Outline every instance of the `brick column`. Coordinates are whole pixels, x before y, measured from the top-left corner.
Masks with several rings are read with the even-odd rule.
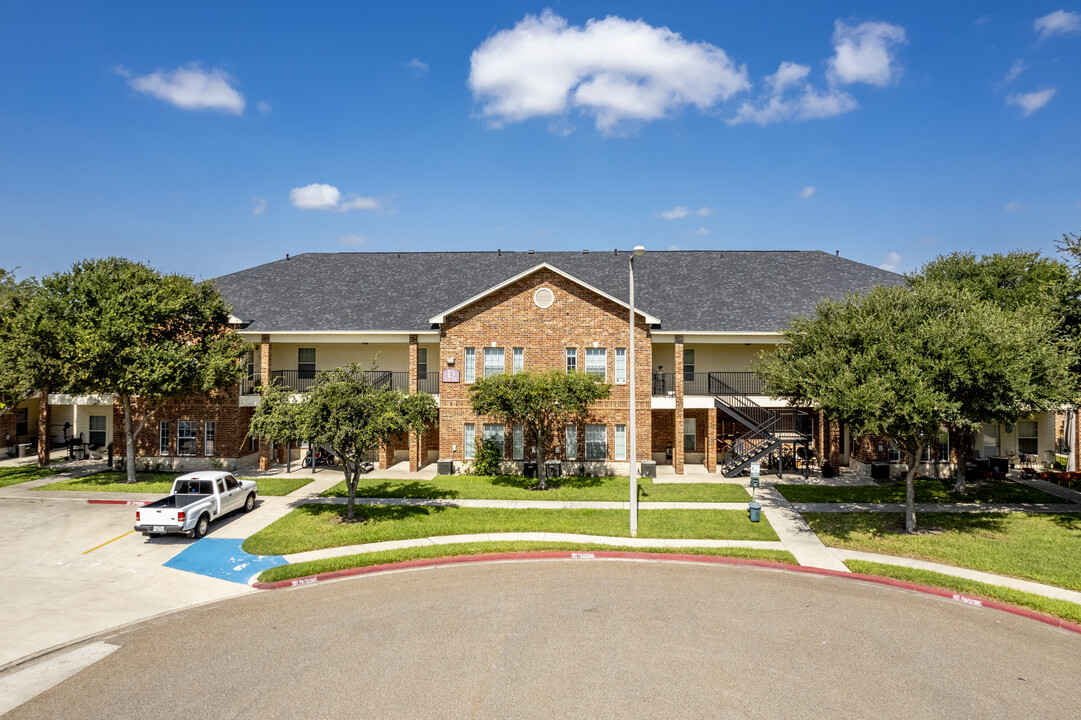
[[[51,447],[49,434],[50,426],[50,407],[48,399],[48,388],[40,390],[39,399],[38,428],[38,467],[46,467],[50,461],[50,451]]]
[[[409,393],[414,394],[418,393],[419,381],[417,362],[418,358],[418,335],[409,335],[408,365],[409,371]],[[409,468],[412,473],[418,471],[421,465],[421,448],[416,433],[408,431],[409,455]]]
[[[676,334],[674,347],[675,399],[673,442],[673,467],[676,474],[684,474],[684,448],[683,444],[684,420],[684,337]]]
[[[271,370],[271,343],[269,334],[263,334],[261,337],[260,356],[260,381],[264,388],[265,394],[265,388],[269,386]],[[260,450],[259,466],[260,470],[269,470],[272,464],[271,449],[271,442],[264,438],[260,438],[259,444]]]
[[[393,443],[389,441],[388,443],[381,445],[378,452],[378,456],[381,470],[385,470],[393,464],[394,460]]]
[[[716,472],[717,466],[717,407],[712,407],[707,410],[707,425],[705,443],[705,465],[707,472],[712,473]]]

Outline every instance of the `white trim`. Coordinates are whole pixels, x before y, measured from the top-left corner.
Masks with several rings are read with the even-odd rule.
[[[662,344],[675,343],[675,335],[682,335],[686,338],[693,338],[694,344],[716,344],[779,343],[786,342],[781,332],[723,332],[701,331],[684,332],[664,330],[651,332],[653,344],[662,343]]]
[[[496,285],[461,303],[429,319],[432,324],[441,324],[445,322],[446,316],[462,308],[472,304],[492,293],[505,287],[542,269],[546,269],[556,273],[607,299],[612,301],[625,308],[629,309],[630,305],[545,262],[537,265]],[[660,324],[661,320],[636,307],[636,313],[642,315],[648,324]]]
[[[258,344],[263,335],[269,335],[272,342],[305,343],[379,343],[408,343],[410,335],[417,335],[418,342],[431,343],[439,343],[439,331],[258,331],[242,330],[237,333],[245,338]]]

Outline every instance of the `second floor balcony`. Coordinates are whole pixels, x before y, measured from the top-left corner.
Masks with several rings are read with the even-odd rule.
[[[688,396],[745,395],[770,395],[764,384],[753,372],[683,372],[683,395]],[[652,396],[657,397],[675,396],[676,391],[676,374],[671,372],[652,372]]]
[[[304,392],[310,389],[316,378],[323,371],[277,370],[270,373],[270,382],[281,385],[294,392]],[[398,371],[370,370],[362,372],[368,382],[375,388],[388,387],[409,392],[409,372]],[[434,372],[418,373],[418,391],[438,395],[439,387],[439,372]],[[259,388],[263,383],[260,373],[244,377],[241,381],[240,389],[241,395],[259,395]]]

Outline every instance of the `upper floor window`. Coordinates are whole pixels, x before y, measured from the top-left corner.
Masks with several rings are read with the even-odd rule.
[[[568,372],[573,372],[577,370],[577,353],[575,348],[566,348],[566,368]]]
[[[606,348],[586,348],[586,365],[585,369],[587,373],[600,377],[602,380],[606,379]]]
[[[512,363],[512,374],[516,374],[524,372],[524,348],[513,348]]]
[[[254,379],[256,372],[255,352],[252,350],[245,355],[245,364],[246,378],[250,381]]]
[[[476,375],[475,348],[471,347],[466,347],[464,350],[464,369],[463,367],[464,382],[470,383],[475,381]]]
[[[615,348],[615,383],[627,383],[626,348]]]
[[[685,348],[684,351],[683,363],[684,367],[684,377],[685,381],[693,381],[695,370],[695,352],[693,348]]]
[[[417,347],[417,367],[418,377],[423,378],[428,371],[428,349],[424,347]]]
[[[316,348],[298,348],[298,362],[297,366],[298,372],[299,379],[314,379],[316,370]]]
[[[484,377],[491,377],[504,374],[505,370],[504,352],[504,348],[486,347],[483,354],[484,360]]]

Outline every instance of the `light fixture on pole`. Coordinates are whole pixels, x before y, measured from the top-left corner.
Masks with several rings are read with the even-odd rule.
[[[645,250],[644,246],[635,246],[629,260],[629,405],[629,432],[630,436],[629,447],[630,470],[629,475],[630,505],[630,537],[636,537],[638,526],[637,518],[638,510],[638,503],[636,437],[636,398],[635,357],[635,317],[634,294],[634,259],[644,254]]]

